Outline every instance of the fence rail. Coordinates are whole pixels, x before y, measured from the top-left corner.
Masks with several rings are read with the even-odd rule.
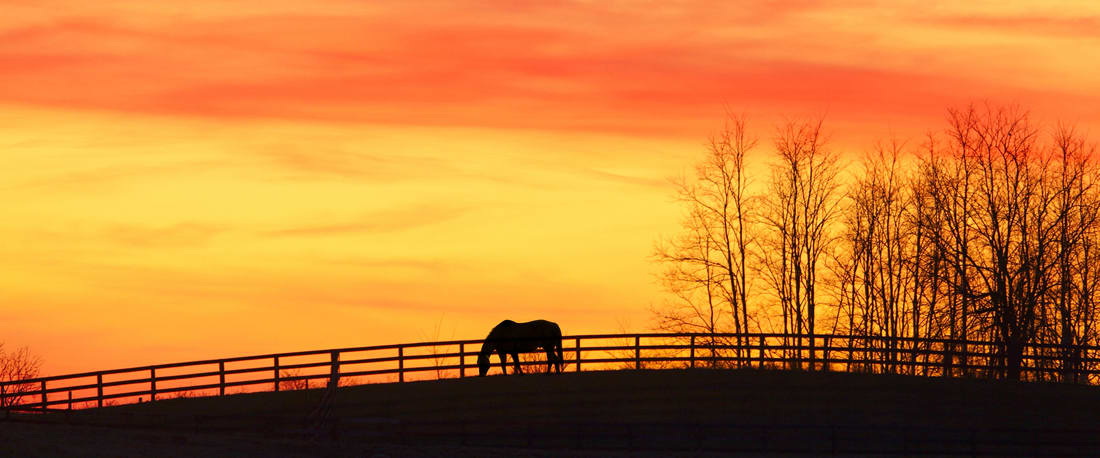
[[[361,383],[399,382],[475,376],[482,340],[454,340],[305,351],[163,364],[0,382],[0,409],[36,411],[96,407],[185,396],[222,396],[236,392],[273,391],[308,388],[316,381],[319,386]],[[577,335],[563,337],[564,370],[651,369],[676,368],[770,368],[888,373],[930,376],[998,377],[1003,374],[1004,358],[1000,345],[994,342],[834,335],[644,333]],[[1035,344],[1025,348],[1023,379],[1092,383],[1100,382],[1100,347]],[[526,356],[522,364],[526,371],[546,371],[546,359]],[[500,364],[494,357],[493,372],[500,371]]]

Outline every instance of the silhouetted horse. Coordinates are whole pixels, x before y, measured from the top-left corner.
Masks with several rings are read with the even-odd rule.
[[[522,374],[518,353],[534,352],[540,348],[545,350],[547,358],[547,371],[550,372],[552,366],[556,366],[557,372],[561,373],[563,360],[562,349],[562,334],[560,328],[556,323],[545,320],[538,320],[522,323],[517,323],[511,320],[504,320],[492,329],[483,344],[478,357],[479,375],[484,376],[490,368],[490,357],[495,352],[500,356],[502,370],[506,375],[507,355],[511,355],[514,362],[515,373]]]

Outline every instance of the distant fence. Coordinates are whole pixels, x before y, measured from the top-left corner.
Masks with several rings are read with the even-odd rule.
[[[461,340],[317,350],[154,365],[0,382],[0,409],[32,411],[97,407],[178,397],[215,396],[247,392],[272,391],[351,384],[401,382],[477,376],[477,356],[483,340]],[[756,368],[888,373],[930,376],[998,377],[1005,361],[997,343],[974,341],[831,335],[642,333],[564,336],[563,341],[564,369],[569,371],[623,369],[724,368]],[[1100,382],[1100,347],[1033,344],[1025,347],[1023,379],[1094,383]],[[545,371],[546,361],[529,355],[523,361],[524,372]],[[494,356],[492,373],[499,372],[500,364]]]

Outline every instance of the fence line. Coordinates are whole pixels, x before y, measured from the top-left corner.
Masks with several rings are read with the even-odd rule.
[[[11,410],[40,410],[83,408],[184,396],[225,396],[229,390],[277,391],[310,387],[315,380],[322,386],[352,382],[400,382],[477,375],[476,357],[483,340],[456,340],[304,351],[163,364],[0,382],[0,408]],[[643,333],[576,335],[563,337],[564,370],[695,368],[770,368],[887,373],[933,376],[1003,377],[1004,361],[1001,345],[993,342],[875,336],[756,334],[701,334]],[[1100,380],[1100,347],[1031,344],[1024,351],[1023,379],[1094,383]],[[522,363],[526,371],[545,371],[547,362],[527,356]],[[500,364],[494,357],[493,372],[499,370]]]

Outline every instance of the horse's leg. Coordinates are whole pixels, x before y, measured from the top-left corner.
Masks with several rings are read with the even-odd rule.
[[[511,354],[514,362],[515,373],[521,375],[523,374],[520,363],[520,360],[518,356],[518,352],[515,352]]]
[[[556,362],[556,357],[554,351],[554,347],[551,345],[543,347],[546,353],[547,363],[547,367],[546,372],[551,374],[553,366]]]
[[[562,372],[562,367],[564,363],[563,350],[561,343],[559,342],[556,347],[557,352],[556,357],[556,364],[557,372],[560,373]]]
[[[498,354],[498,355],[500,359],[502,369],[502,373],[503,375],[507,375],[506,366],[507,368],[507,354],[501,350]]]

